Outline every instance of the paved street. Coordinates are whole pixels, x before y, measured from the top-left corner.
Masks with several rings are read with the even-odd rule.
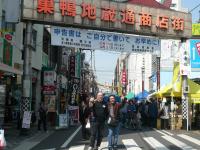
[[[141,131],[136,131],[128,129],[121,129],[121,133],[119,139],[119,145],[118,149],[125,150],[154,150],[152,149],[161,150],[200,150],[200,138],[199,133],[190,132],[182,131],[175,131],[159,130],[147,128],[146,128]],[[87,150],[89,143],[89,141],[83,141],[81,137],[81,128],[79,127],[71,127],[70,129],[66,130],[62,130],[56,131],[38,144],[34,146],[31,150]],[[107,138],[105,136],[101,145],[100,149],[105,150],[107,149]],[[105,134],[106,135],[106,131]]]

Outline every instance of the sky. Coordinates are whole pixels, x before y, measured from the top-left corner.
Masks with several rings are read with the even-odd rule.
[[[110,84],[111,84],[114,76],[114,72],[117,61],[118,56],[119,58],[120,53],[114,52],[107,52],[103,51],[95,50],[95,55],[92,60],[93,64],[93,69],[96,69],[96,73],[97,79],[98,82],[103,84],[106,82]],[[188,8],[189,11],[193,9],[193,8],[199,4],[200,4],[200,0],[182,0],[182,7],[187,8]],[[200,6],[191,12],[192,14],[192,19],[193,23],[195,23],[199,20],[199,16]],[[91,57],[90,52],[87,52],[86,59],[87,61],[91,62]],[[95,62],[95,66],[94,64]],[[170,73],[169,75],[171,75]]]

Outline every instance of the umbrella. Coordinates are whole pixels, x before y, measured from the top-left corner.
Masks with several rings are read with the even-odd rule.
[[[129,100],[134,98],[134,93],[133,92],[129,92],[125,97]]]
[[[146,99],[148,97],[149,93],[145,90],[144,91],[139,93],[136,97],[137,101],[138,100]]]

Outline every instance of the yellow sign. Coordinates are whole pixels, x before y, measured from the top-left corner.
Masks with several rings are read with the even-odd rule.
[[[192,35],[200,35],[200,23],[198,24],[192,24]]]
[[[193,99],[193,103],[196,104],[200,104],[200,99]]]

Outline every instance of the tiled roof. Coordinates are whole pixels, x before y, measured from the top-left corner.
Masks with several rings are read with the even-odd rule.
[[[160,3],[154,0],[129,0],[129,3],[141,5],[152,7],[157,8],[165,9],[169,9],[170,8],[166,6],[164,5],[163,5]]]

